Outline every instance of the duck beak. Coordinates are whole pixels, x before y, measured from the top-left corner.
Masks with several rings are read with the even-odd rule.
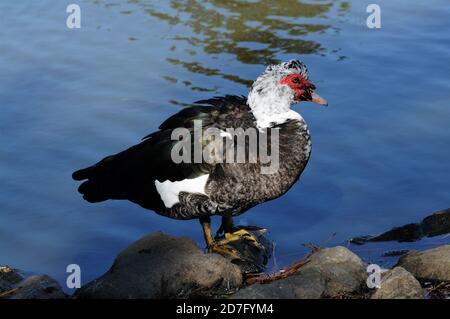
[[[311,95],[311,99],[310,101],[317,104],[324,106],[328,106],[328,102],[316,93],[312,92]]]

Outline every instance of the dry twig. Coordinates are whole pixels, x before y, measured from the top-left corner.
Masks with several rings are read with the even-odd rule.
[[[4,292],[0,293],[0,299],[2,298],[6,298],[11,296],[15,294],[15,292],[19,289],[17,288],[13,288],[15,289],[8,290]]]
[[[309,262],[310,253],[301,260],[294,263],[290,266],[272,274],[267,274],[259,275],[255,277],[249,277],[246,281],[247,285],[252,285],[256,283],[258,283],[262,284],[286,278],[293,274],[299,269]]]

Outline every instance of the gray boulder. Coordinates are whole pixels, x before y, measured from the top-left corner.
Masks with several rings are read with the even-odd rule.
[[[63,291],[57,281],[46,275],[42,275],[40,276],[32,276],[28,278],[17,284],[17,286],[13,289],[12,294],[7,298],[12,299],[63,299],[68,297]]]
[[[395,267],[382,275],[380,287],[374,293],[371,297],[373,299],[424,299],[424,292],[419,282],[407,271],[401,267]]]
[[[263,284],[256,284],[243,288],[231,297],[231,299],[317,299],[322,297],[326,288],[326,280],[322,275],[318,269],[307,269],[300,274],[298,273],[287,278]]]
[[[400,258],[397,266],[401,266],[408,271],[415,277],[420,280],[425,281],[439,282],[446,281],[450,281],[450,245],[445,245],[436,248],[418,252],[414,251],[408,253]]]
[[[114,262],[110,270],[101,277],[87,284],[76,291],[75,298],[178,298],[208,296],[231,292],[241,286],[243,281],[240,268],[218,254],[206,254],[198,248],[196,244],[190,239],[185,237],[173,237],[159,233],[155,233],[139,240],[120,253]]]
[[[263,299],[272,298],[311,299],[333,297],[343,294],[359,293],[364,287],[367,276],[364,266],[360,258],[346,248],[339,246],[338,247],[322,249],[316,252],[309,257],[309,262],[301,268],[293,275],[284,279],[264,284],[254,284],[241,290],[232,296],[233,299],[249,298],[254,299],[259,298]]]
[[[4,292],[13,288],[13,286],[19,282],[23,279],[22,277],[17,270],[14,269],[7,266],[0,266],[0,293]]]

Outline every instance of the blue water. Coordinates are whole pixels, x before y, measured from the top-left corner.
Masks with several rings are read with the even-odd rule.
[[[139,142],[140,138],[154,130],[168,116],[181,109],[183,104],[220,94],[247,94],[247,84],[264,69],[264,64],[299,57],[309,66],[311,78],[330,105],[327,109],[304,103],[295,107],[309,123],[313,143],[312,157],[300,181],[282,198],[256,207],[239,218],[236,222],[267,227],[276,245],[277,263],[284,264],[300,257],[307,250],[301,245],[310,242],[325,245],[341,243],[352,236],[377,233],[402,224],[418,221],[430,213],[450,206],[450,31],[450,7],[446,0],[412,1],[377,0],[382,9],[382,29],[366,28],[366,6],[373,1],[255,1],[241,2],[209,1],[204,5],[199,1],[77,1],[82,11],[82,29],[70,30],[66,27],[66,3],[54,0],[20,1],[5,0],[0,2],[0,205],[0,262],[34,273],[46,273],[64,282],[66,265],[73,263],[81,265],[84,284],[106,271],[119,251],[140,237],[158,230],[174,235],[187,235],[203,246],[199,222],[170,220],[125,201],[111,201],[93,205],[81,199],[71,178],[71,172]],[[439,238],[424,244],[408,244],[408,250],[450,242],[449,238]],[[371,245],[355,249],[368,256]],[[401,249],[402,243],[386,247]]]

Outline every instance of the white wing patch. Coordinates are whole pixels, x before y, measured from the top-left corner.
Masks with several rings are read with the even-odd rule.
[[[205,186],[207,181],[209,177],[209,173],[195,178],[172,182],[169,180],[162,182],[155,180],[155,187],[166,207],[166,208],[170,208],[179,202],[179,192],[200,193],[206,195],[205,190]]]
[[[286,122],[288,120],[293,120],[304,121],[303,117],[298,113],[292,110],[289,110],[289,111],[277,114],[263,114],[263,116],[259,116],[259,118],[257,118],[257,125],[259,129],[271,127],[272,123],[277,124],[282,124]]]

